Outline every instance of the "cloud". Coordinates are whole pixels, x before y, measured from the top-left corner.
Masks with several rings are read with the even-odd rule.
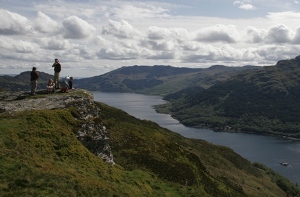
[[[33,22],[35,30],[36,30],[42,33],[60,33],[62,30],[62,25],[61,25],[55,21],[50,18],[50,17],[43,13],[39,11],[36,18]]]
[[[263,57],[264,60],[272,61],[276,61],[286,59],[290,59],[291,57],[295,57],[299,55],[300,51],[300,47],[298,46],[264,46],[257,48],[257,54],[262,57]]]
[[[79,53],[80,57],[83,57],[85,59],[95,59],[96,57],[96,55],[94,51],[86,47],[81,48],[79,49]]]
[[[97,52],[97,56],[100,58],[112,60],[124,60],[135,59],[139,58],[140,55],[139,51],[136,50],[131,48],[124,48],[117,44],[112,44],[110,48],[102,48]]]
[[[185,51],[196,51],[201,50],[201,47],[199,43],[194,41],[189,41],[185,42],[181,44],[181,48]]]
[[[148,59],[163,60],[161,59],[170,60],[175,58],[175,56],[176,56],[174,51],[167,51],[169,52],[163,51],[165,52],[159,52],[152,55],[150,55],[146,58]]]
[[[38,38],[40,39],[36,39],[36,41],[42,48],[50,50],[62,50],[70,48],[71,46],[70,42],[67,40],[62,40],[54,38]]]
[[[281,20],[286,20],[284,19],[293,20],[299,20],[300,14],[300,12],[287,11],[284,11],[280,12],[268,12],[268,14],[266,16],[268,19],[280,21]]]
[[[253,2],[250,0],[235,0],[233,4],[238,6],[240,9],[247,10],[255,10],[256,8],[255,6],[251,4]]]
[[[169,39],[175,39],[179,41],[187,40],[191,39],[191,35],[190,34],[186,29],[182,28],[167,28],[154,26],[150,26],[147,31],[147,37],[150,39],[154,40]]]
[[[156,26],[152,26],[148,28],[148,38],[151,39],[158,40],[171,37],[172,35],[171,30],[167,28],[161,28]]]
[[[232,43],[236,42],[238,34],[236,31],[236,30],[235,26],[231,25],[227,26],[223,25],[218,25],[210,27],[200,29],[196,36],[195,40],[201,42],[212,42],[210,43],[217,42]]]
[[[244,10],[252,10],[256,9],[256,7],[250,4],[243,4],[238,7]]]
[[[164,40],[160,41],[156,40],[143,40],[145,41],[141,41],[143,42],[141,43],[143,47],[149,48],[153,50],[168,51],[175,50],[177,44],[176,41],[172,40]]]
[[[281,24],[280,24],[272,26],[268,29],[259,29],[252,27],[247,27],[246,32],[246,42],[253,43],[277,44],[284,44],[282,43],[291,44],[296,44],[300,42],[300,35],[299,28],[297,28],[296,32],[292,30],[286,26]]]
[[[98,45],[106,45],[107,43],[106,39],[99,35],[95,37],[97,38],[94,39],[94,43],[96,43]]]
[[[38,48],[39,47],[35,44],[27,41],[19,40],[17,40],[1,36],[0,39],[0,48],[5,50],[7,54],[8,53],[32,53],[36,52],[36,48]]]
[[[242,54],[242,52],[237,50],[233,47],[229,45],[226,44],[219,47],[215,47],[210,45],[208,46],[201,46],[201,50],[199,50],[196,52],[186,54],[181,58],[185,61],[183,62],[197,62],[197,61],[201,62],[220,61],[236,61],[237,59],[241,60]]]
[[[293,39],[293,43],[296,44],[300,44],[300,27],[298,27],[296,31],[296,33]]]
[[[283,59],[289,59],[292,57],[297,57],[300,53],[300,46],[296,45],[292,46],[286,45],[282,46],[270,45],[264,44],[266,45],[260,45],[260,47],[249,47],[241,48],[238,50],[230,45],[226,44],[218,47],[209,44],[207,45],[198,45],[198,50],[191,53],[186,50],[179,59],[184,63],[201,63],[211,65],[211,62],[219,62],[223,64],[225,62],[230,63],[233,65],[238,65],[236,64],[243,65],[248,64],[249,61],[258,65],[259,63],[264,61],[264,65],[269,61],[269,65],[272,65],[272,62],[277,61]]]
[[[136,1],[131,5],[127,3],[115,5],[113,9],[111,9],[111,15],[115,15],[117,19],[123,19],[128,20],[134,18],[155,18],[158,16],[162,17],[167,16],[168,16],[168,9],[163,8],[160,4],[156,4],[153,2],[148,4],[141,1]],[[166,6],[168,4],[162,3]]]
[[[139,36],[141,33],[126,21],[124,20],[117,21],[109,20],[109,23],[106,25],[102,27],[102,34],[105,35],[112,35],[118,38],[124,38],[133,39],[135,36]]]
[[[259,43],[263,42],[264,33],[263,31],[258,29],[251,26],[250,26],[246,28],[246,42],[255,43]]]
[[[23,64],[23,62],[32,62],[41,61],[44,57],[45,54],[42,53],[39,46],[35,43],[24,40],[15,39],[7,38],[9,37],[0,36],[0,58],[2,63],[6,61],[8,65],[9,64],[9,68],[14,68],[10,66],[11,64],[19,64],[15,63],[15,60],[18,60],[19,63],[20,64]],[[17,67],[15,68],[19,68],[21,67]]]
[[[289,28],[288,28],[284,25],[278,25],[271,27],[268,31],[266,37],[266,42],[269,43],[290,43],[291,41],[291,33]]]
[[[89,24],[84,20],[76,16],[72,16],[65,18],[62,23],[65,30],[65,38],[76,39],[82,39],[90,37],[96,32],[96,28],[93,26]]]
[[[25,34],[29,32],[31,30],[31,26],[30,22],[27,18],[20,15],[16,13],[11,12],[6,10],[0,9],[1,20],[0,21],[0,34],[7,35]]]

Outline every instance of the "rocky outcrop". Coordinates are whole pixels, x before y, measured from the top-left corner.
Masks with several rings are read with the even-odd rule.
[[[77,89],[72,91],[69,93],[61,93],[47,94],[43,91],[37,92],[37,95],[31,98],[28,92],[1,92],[0,99],[0,113],[6,112],[12,114],[21,111],[31,110],[54,109],[65,108],[74,106],[79,114],[77,118],[84,121],[81,128],[75,134],[78,140],[87,148],[93,153],[101,158],[108,163],[114,164],[112,152],[109,143],[108,132],[105,126],[100,123],[102,122],[96,121],[99,117],[99,113],[101,109],[95,105],[93,98],[92,93],[82,90]]]

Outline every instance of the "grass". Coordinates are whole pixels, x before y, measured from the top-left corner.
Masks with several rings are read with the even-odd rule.
[[[103,122],[109,130],[111,135],[110,139],[116,162],[130,169],[135,169],[144,168],[151,171],[161,178],[170,181],[184,185],[186,182],[181,182],[184,178],[185,174],[181,174],[185,169],[189,182],[194,175],[194,183],[190,189],[193,191],[193,186],[199,187],[200,184],[202,189],[196,190],[196,194],[204,191],[213,196],[241,196],[245,195],[254,196],[260,196],[264,195],[275,196],[287,196],[278,186],[266,172],[254,166],[247,160],[241,157],[228,148],[221,146],[216,146],[201,140],[194,140],[183,138],[179,135],[162,128],[155,123],[148,121],[142,121],[131,117],[126,113],[117,109],[108,106],[104,104],[100,104],[101,111]],[[299,190],[295,185],[287,181],[289,185],[297,190],[294,194],[294,196],[300,195]],[[165,177],[163,172],[167,172],[170,168],[172,171],[173,177]],[[193,175],[188,174],[188,170],[185,166],[193,170]],[[163,167],[168,162],[167,168]],[[156,164],[160,170],[157,171]],[[172,165],[177,167],[172,169]]]
[[[1,132],[0,145],[1,152],[0,157],[0,173],[1,177],[0,192],[0,196],[102,196],[175,196],[179,196],[180,190],[176,191],[176,184],[165,182],[147,171],[139,170],[129,171],[118,165],[112,166],[103,162],[101,158],[97,157],[88,151],[76,138],[74,133],[80,126],[80,122],[73,117],[71,110],[60,109],[62,110],[40,110],[20,112],[13,115],[5,114],[0,114],[0,128]]]

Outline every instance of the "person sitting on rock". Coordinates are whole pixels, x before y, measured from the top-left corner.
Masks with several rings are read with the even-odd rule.
[[[62,79],[60,82],[61,90],[62,93],[68,93],[69,86],[69,82],[70,78],[68,75],[67,77],[64,78],[66,79]]]
[[[54,85],[55,85],[52,79],[50,79],[48,80],[47,89],[47,93],[49,94],[54,92]]]
[[[69,79],[68,83],[69,87],[69,89],[73,89],[73,78],[72,75]]]

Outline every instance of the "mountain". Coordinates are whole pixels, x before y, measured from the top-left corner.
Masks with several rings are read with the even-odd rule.
[[[187,87],[194,86],[205,88],[209,87],[217,82],[222,81],[245,70],[259,69],[260,67],[251,66],[237,67],[228,67],[220,65],[216,65],[209,68],[179,68],[170,66],[156,65],[154,66],[135,66],[123,67],[112,71],[102,75],[78,80],[74,80],[74,86],[77,87],[95,91],[112,92],[131,92],[147,94],[155,94],[164,95],[176,92]]]
[[[171,101],[168,105],[158,107],[172,114],[176,119],[180,120],[183,124],[196,127],[208,127],[217,130],[223,130],[250,132],[261,134],[271,134],[279,136],[286,136],[300,138],[300,122],[299,118],[300,114],[300,56],[293,59],[280,61],[274,66],[267,66],[257,70],[250,70],[239,74],[230,78],[225,81],[219,82],[209,88],[186,94],[180,96],[168,95],[167,99]]]
[[[45,94],[39,91],[35,97],[23,92],[1,92],[0,101],[0,175],[0,196],[126,196],[130,197],[143,196],[225,196],[244,196],[258,197],[263,196],[300,196],[300,190],[286,179],[261,164],[249,162],[228,148],[211,144],[202,140],[189,139],[163,128],[150,121],[137,119],[120,110],[98,102],[94,102],[89,92],[77,89],[68,93]]]
[[[15,91],[26,91],[30,90],[30,72],[32,71],[26,71],[19,74],[20,75],[12,76],[7,75],[1,76],[0,77],[0,90]],[[47,74],[49,73],[39,72],[38,70],[39,75],[38,84],[38,88],[42,89],[43,86],[45,90],[48,82],[49,77],[53,79],[53,75]]]

